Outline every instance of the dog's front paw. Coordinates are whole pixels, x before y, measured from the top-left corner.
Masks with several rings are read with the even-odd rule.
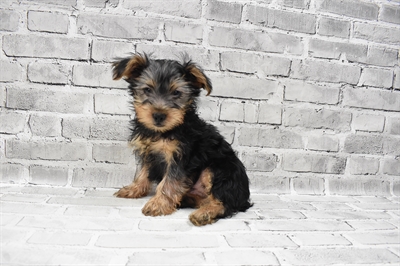
[[[197,226],[201,226],[214,223],[216,220],[210,213],[201,209],[199,209],[190,214],[189,219],[193,224]]]
[[[168,215],[173,213],[176,209],[176,208],[172,202],[165,197],[155,196],[148,201],[142,209],[142,213],[147,216],[155,216]]]
[[[148,190],[145,186],[145,188],[142,187],[142,188],[136,185],[129,185],[131,186],[126,186],[122,188],[114,194],[114,196],[122,198],[140,198],[145,196],[148,194]]]

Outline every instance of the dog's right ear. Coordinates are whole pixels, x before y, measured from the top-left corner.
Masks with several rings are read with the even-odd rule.
[[[142,55],[138,53],[128,58],[122,59],[113,63],[112,65],[113,67],[113,78],[114,80],[118,80],[122,78],[129,82],[129,81],[134,79],[141,75],[142,71],[148,66],[149,62],[149,60],[146,54]]]

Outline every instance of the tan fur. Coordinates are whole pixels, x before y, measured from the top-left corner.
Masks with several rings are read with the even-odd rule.
[[[198,84],[194,84],[200,88],[204,88],[207,92],[207,96],[211,93],[212,89],[213,88],[209,87],[207,80],[203,73],[202,73],[200,69],[199,69],[193,65],[189,65],[188,67],[188,71],[196,78],[196,83]]]
[[[149,180],[148,177],[148,168],[145,166],[143,166],[139,173],[131,184],[122,188],[117,192],[114,195],[118,197],[127,198],[140,198],[146,196],[150,190],[151,185]]]
[[[200,208],[192,213],[190,214],[189,218],[192,223],[197,226],[200,226],[213,223],[217,220],[218,216],[222,216],[224,214],[225,210],[225,209],[222,202],[217,199],[212,195],[210,195],[205,199],[203,199],[200,203]]]

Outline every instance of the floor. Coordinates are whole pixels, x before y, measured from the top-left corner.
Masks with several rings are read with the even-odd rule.
[[[137,199],[120,199],[112,196],[116,190],[108,189],[86,189],[31,186],[2,185],[0,194],[1,230],[1,265],[399,265],[400,261],[400,198],[341,196],[312,196],[252,194],[254,205],[249,211],[204,227],[194,227],[187,218],[192,210],[183,208],[172,215],[163,217],[147,217],[142,215],[141,208],[149,198]]]

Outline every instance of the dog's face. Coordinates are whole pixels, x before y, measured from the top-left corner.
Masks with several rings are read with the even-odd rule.
[[[133,103],[137,120],[149,129],[158,132],[166,132],[182,124],[187,110],[193,103],[203,87],[207,91],[207,95],[213,90],[209,79],[200,68],[190,61],[182,63],[172,60],[154,60],[150,59],[145,55],[136,54],[133,56],[113,63],[113,77],[115,81],[123,77],[130,84],[129,89],[134,98]]]

